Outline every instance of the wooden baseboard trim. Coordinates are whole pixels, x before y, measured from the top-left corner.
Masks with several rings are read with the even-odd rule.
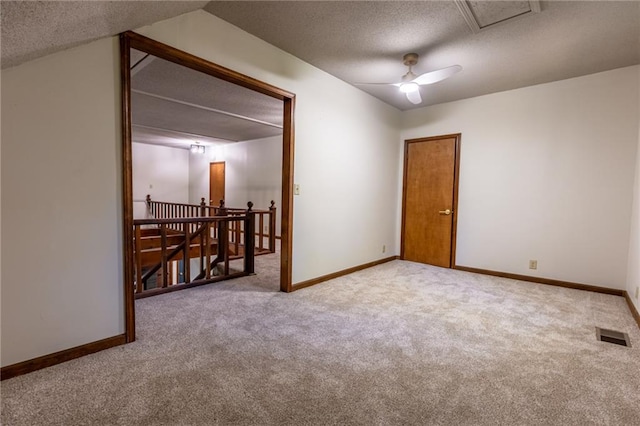
[[[639,328],[640,328],[640,314],[633,303],[629,294],[627,291],[624,291],[624,297],[627,303],[632,315],[634,318]]]
[[[0,368],[0,380],[5,380],[68,361],[113,347],[125,344],[126,340],[125,334],[115,336],[79,346],[36,358]]]
[[[392,256],[386,258],[364,264],[325,275],[293,285],[291,290],[293,291],[312,286],[316,284],[346,275],[362,270],[398,259],[399,259],[399,256]]]
[[[525,281],[562,287],[582,290],[624,297],[625,291],[616,289],[577,283],[563,281],[545,278],[522,275],[489,270],[468,267],[456,265],[452,267],[454,269],[469,272],[506,278],[523,281]]]

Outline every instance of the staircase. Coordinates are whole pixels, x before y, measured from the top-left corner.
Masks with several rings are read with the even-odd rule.
[[[147,206],[151,218],[134,220],[135,297],[139,298],[251,274],[254,273],[254,255],[275,252],[275,208],[273,200],[269,210],[252,210],[253,203],[247,203],[248,209],[229,209],[224,206],[224,201],[217,207],[206,206],[203,198],[200,205],[194,205],[153,201],[147,196]],[[229,260],[243,259],[243,270],[232,271],[229,267]],[[268,223],[268,232],[264,231],[264,222]],[[258,232],[244,232],[255,229],[259,225]],[[263,246],[266,240],[268,247]]]

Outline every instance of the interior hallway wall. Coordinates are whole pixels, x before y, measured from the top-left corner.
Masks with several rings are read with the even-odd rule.
[[[295,129],[295,162],[294,179],[300,186],[300,195],[294,198],[293,263],[293,283],[299,282],[383,258],[398,253],[395,224],[398,220],[397,185],[399,155],[398,150],[400,111],[210,14],[203,11],[198,11],[136,30],[144,35],[296,94]]]
[[[638,144],[636,158],[634,187],[633,192],[633,205],[631,217],[631,229],[629,243],[627,281],[626,290],[637,310],[640,311],[640,216],[640,115],[638,118]],[[640,82],[640,68],[639,66],[637,77]],[[639,104],[640,102],[640,93],[639,95]],[[640,83],[639,84],[639,93],[640,91]]]
[[[189,203],[189,150],[178,148],[138,143],[133,142],[132,147],[133,195],[134,219],[142,219],[146,217],[146,206],[145,202],[147,194],[151,195],[151,200],[180,203]]]
[[[462,132],[461,163],[458,214],[457,265],[622,289],[626,288],[631,209],[638,134],[639,100],[638,65],[601,73],[413,110],[404,113],[402,138],[406,139]],[[527,269],[529,260],[538,260],[538,270]]]
[[[116,38],[108,38],[25,63],[16,67],[2,70],[2,135],[2,189],[2,278],[1,359],[4,366],[124,333],[122,241],[121,165],[119,51]]]
[[[271,200],[276,201],[277,215],[276,227],[278,237],[281,222],[279,206],[281,206],[282,190],[282,136],[275,136],[266,138],[222,145],[212,148],[208,148],[205,155],[192,153],[190,157],[190,203],[199,203],[202,197],[209,198],[209,162],[225,161],[225,202],[228,207],[241,208],[246,208],[248,201],[252,201],[255,209],[268,209]]]

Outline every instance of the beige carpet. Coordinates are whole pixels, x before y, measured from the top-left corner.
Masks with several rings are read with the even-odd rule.
[[[289,294],[277,292],[277,254],[256,259],[259,275],[137,301],[138,341],[1,383],[3,425],[326,425],[330,424],[389,425],[500,425],[546,424],[569,425],[640,425],[640,335],[623,298],[484,276],[408,262],[396,261]],[[599,342],[595,338],[595,325],[630,333],[632,349]]]

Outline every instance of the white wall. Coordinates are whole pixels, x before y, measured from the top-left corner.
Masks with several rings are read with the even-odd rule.
[[[1,112],[2,164],[1,196],[2,200],[2,362],[3,366],[124,333],[124,319],[122,264],[122,228],[119,82],[117,38],[108,38],[36,60],[2,71],[2,108]]]
[[[402,139],[462,132],[457,249],[457,265],[625,289],[633,180],[638,138],[638,65],[602,73],[459,101],[411,111],[404,114]],[[538,259],[538,270],[528,270],[529,259]]]
[[[124,333],[122,246],[119,51],[116,38],[108,38],[58,53],[2,71],[2,264],[2,366],[8,365]],[[205,12],[198,11],[145,28],[142,33],[222,65],[257,78],[297,94],[295,176],[303,191],[296,199],[294,221],[294,283],[384,257],[397,252],[395,226],[398,217],[396,185],[400,112],[376,99]],[[381,254],[381,244],[386,244],[389,252]]]
[[[638,294],[640,285],[640,115],[638,118],[639,125],[638,136],[638,146],[636,158],[635,175],[633,198],[633,205],[631,219],[631,229],[629,241],[628,266],[626,290],[638,311],[640,311],[640,302]],[[637,76],[640,81],[640,68]]]
[[[399,156],[398,149],[400,112],[345,83],[203,11],[197,11],[138,30],[141,34],[292,92],[296,94],[295,136],[296,140],[294,180],[300,185],[301,192],[294,202],[293,259],[293,283],[299,282],[398,253],[395,224],[398,220],[397,183]],[[382,245],[386,245],[388,253],[382,253]]]
[[[201,196],[208,200],[209,194],[209,163],[213,161],[225,161],[225,202],[228,207],[246,208],[247,202],[252,200],[255,209],[267,209],[270,205],[270,201],[274,200],[278,209],[282,204],[281,178],[282,174],[282,150],[283,140],[281,135],[267,138],[229,144],[220,145],[214,149],[207,149],[207,154],[190,154],[190,203],[200,203]],[[276,224],[278,230],[277,235],[281,235],[279,231],[281,219],[278,212]]]
[[[189,150],[184,149],[138,143],[132,143],[132,155],[133,173],[132,177],[134,206],[134,219],[146,218],[146,205],[144,201],[148,193],[152,200],[169,202],[184,203],[189,203]]]

